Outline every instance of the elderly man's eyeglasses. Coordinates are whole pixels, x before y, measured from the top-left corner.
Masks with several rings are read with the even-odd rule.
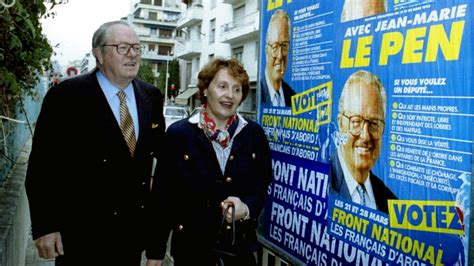
[[[141,55],[144,50],[144,46],[139,44],[129,44],[124,43],[120,44],[105,44],[101,46],[111,46],[116,47],[117,53],[121,55],[125,55],[129,53],[130,49],[133,49],[135,53]]]
[[[268,43],[267,46],[269,46],[271,50],[272,54],[272,56],[276,57],[281,50],[282,55],[287,55],[290,43],[287,41],[283,42],[276,42]]]
[[[354,116],[348,116],[344,114],[342,114],[343,116],[349,120],[349,133],[353,135],[354,136],[358,136],[360,135],[366,122],[368,126],[368,130],[373,139],[376,140],[380,139],[384,131],[384,125],[385,125],[384,121],[383,121],[379,119],[370,119],[362,118],[364,117],[358,115]]]

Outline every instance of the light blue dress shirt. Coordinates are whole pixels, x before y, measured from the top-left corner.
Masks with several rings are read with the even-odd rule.
[[[118,96],[118,93],[120,89],[110,82],[101,71],[97,71],[96,74],[99,84],[104,94],[115,117],[117,121],[118,125],[120,125],[120,100]],[[133,86],[131,82],[124,90],[126,97],[127,106],[128,108],[134,124],[136,141],[138,140],[139,132],[139,127],[137,106]]]

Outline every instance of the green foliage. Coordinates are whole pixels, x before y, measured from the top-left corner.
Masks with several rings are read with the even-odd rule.
[[[17,118],[28,121],[29,132],[32,132],[27,116],[18,117],[20,112],[26,113],[21,98],[27,95],[34,96],[38,93],[34,89],[39,81],[41,75],[52,68],[50,61],[53,50],[46,38],[42,33],[42,27],[40,23],[40,18],[54,16],[54,13],[50,12],[51,8],[64,0],[49,0],[47,7],[43,1],[31,0],[9,0],[4,2],[12,6],[0,8],[0,115],[12,118]],[[24,143],[21,136],[26,131],[24,126],[1,118],[0,143],[0,186],[6,175],[11,169]]]
[[[169,90],[172,84],[176,85],[176,89],[178,92],[180,87],[179,63],[177,59],[173,59],[175,60],[169,61],[168,72],[169,70],[168,86]],[[160,74],[158,78],[158,86],[164,93],[164,89],[166,86],[166,79],[165,81],[166,75],[166,64],[162,64],[160,71]],[[168,91],[168,95],[170,95],[170,91]]]
[[[165,85],[166,81],[165,82],[166,74],[166,64],[163,64],[160,68],[158,80],[158,85],[157,83],[158,88],[164,92]]]
[[[176,86],[176,91],[177,89],[179,92],[180,87],[180,79],[179,64],[178,60],[174,59],[174,60],[170,62],[170,77],[168,83],[170,87],[172,83],[173,84]]]
[[[137,77],[139,79],[155,85],[156,81],[152,67],[152,65],[148,62],[144,60],[141,61],[141,62],[139,71]]]
[[[40,18],[44,16],[46,18],[55,15],[50,11],[52,7],[61,2],[61,0],[48,1],[52,5],[48,8],[43,1],[19,1],[17,0],[13,6],[4,10],[0,15],[0,57],[0,113],[7,113],[18,100],[25,95],[32,95],[34,86],[38,81],[40,74],[51,69],[50,57],[53,53],[53,49],[48,42],[47,38],[42,33],[42,27],[40,23]]]

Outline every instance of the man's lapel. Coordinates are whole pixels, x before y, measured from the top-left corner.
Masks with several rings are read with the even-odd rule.
[[[104,94],[96,78],[96,71],[94,71],[89,74],[88,81],[91,85],[84,86],[83,91],[87,92],[88,96],[86,97],[88,101],[87,105],[91,107],[90,122],[94,127],[90,129],[97,131],[97,138],[100,138],[102,143],[107,147],[114,150],[118,149],[121,151],[128,152],[128,147],[124,138],[123,137],[120,127]],[[117,142],[122,145],[117,146]]]
[[[136,100],[139,126],[139,132],[136,150],[135,153],[139,152],[141,150],[140,147],[146,142],[145,140],[150,136],[151,132],[152,122],[151,117],[151,113],[152,107],[148,97],[138,83],[135,80],[132,82],[133,86]]]

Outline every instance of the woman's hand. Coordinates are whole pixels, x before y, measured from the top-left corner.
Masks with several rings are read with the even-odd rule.
[[[225,212],[226,208],[230,205],[234,205],[235,213],[235,219],[238,220],[242,220],[250,218],[248,206],[237,197],[230,196],[224,200],[221,204],[221,206],[223,213]],[[232,210],[234,209],[230,209],[228,213],[227,211],[226,217],[226,221],[229,223],[233,222],[232,221]]]

